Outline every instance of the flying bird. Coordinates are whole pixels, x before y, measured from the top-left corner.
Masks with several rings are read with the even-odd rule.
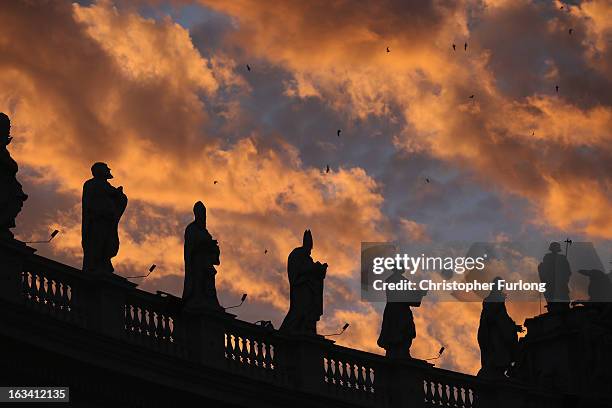
[[[246,67],[249,72],[251,71],[251,66],[250,68],[249,64],[246,64]]]
[[[216,185],[218,182],[217,180],[213,180],[215,181],[212,183]]]
[[[467,51],[468,44],[466,43],[468,42],[464,43],[464,51]]]
[[[268,250],[266,249],[265,248],[264,254],[267,254]]]
[[[428,178],[425,179],[427,183],[430,183],[430,179]]]
[[[559,87],[557,84],[555,87],[557,94],[559,91]]]
[[[390,51],[389,47],[386,47],[386,52],[389,53],[390,53]]]
[[[569,28],[568,32],[570,36],[572,34],[573,30],[572,28]]]
[[[330,172],[330,168],[328,164],[326,168],[326,173],[329,173]]]
[[[341,131],[341,129],[338,129],[337,131],[337,135],[339,138]]]
[[[452,47],[455,52],[456,48],[456,44],[453,43],[452,46]]]
[[[474,96],[473,94],[469,96],[470,99],[474,99],[475,95]]]

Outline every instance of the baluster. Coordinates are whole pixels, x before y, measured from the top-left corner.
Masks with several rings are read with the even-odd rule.
[[[244,365],[248,365],[248,350],[247,346],[248,346],[247,342],[247,338],[244,336],[242,336],[241,341],[241,363]]]
[[[276,369],[276,349],[274,345],[273,344],[269,344],[270,360],[270,368],[274,370]]]
[[[472,389],[466,389],[466,395],[467,393],[466,402],[466,408],[472,408],[473,406],[477,406],[476,401],[476,394],[474,390]]]
[[[126,332],[131,333],[133,323],[131,311],[131,305],[127,304],[125,306],[125,320],[124,318]]]
[[[364,387],[365,385],[365,379],[363,374],[368,368],[360,366],[358,367],[357,380],[357,389],[362,391],[366,389]]]
[[[459,390],[458,396],[460,401],[460,406],[463,407],[467,407],[467,401],[469,401],[468,389],[467,389],[463,386],[461,386]]]
[[[164,322],[163,327],[163,337],[169,342],[174,342],[175,340],[171,329],[170,320],[170,316],[168,315],[164,315],[163,318]]]
[[[436,381],[434,387],[434,393],[436,401],[439,404],[441,404],[442,398],[442,384]]]
[[[257,346],[256,365],[261,368],[264,368],[264,346],[263,342],[259,341],[257,344]]]
[[[431,403],[433,403],[434,397],[431,387],[432,385],[429,380],[424,380],[425,397],[425,401]]]
[[[375,373],[373,368],[366,367],[366,391],[372,393],[376,390],[376,373]]]
[[[51,278],[47,279],[47,302],[51,311],[55,311],[56,310],[55,299],[55,281]]]
[[[27,282],[28,276],[28,272],[24,271],[22,271],[20,275],[20,284],[22,295],[27,297],[27,286],[28,288]]]
[[[453,385],[449,385],[449,406],[453,407],[457,407],[457,399],[455,393],[458,389],[457,387]]]
[[[324,357],[323,360],[323,372],[324,380],[328,385],[331,384],[330,377],[330,370],[329,365],[330,367],[330,361],[328,357]]]
[[[162,313],[158,312],[157,314],[156,312],[156,331],[155,333],[158,340],[158,341],[162,341],[167,339],[164,337],[163,317]]]
[[[449,397],[448,396],[448,390],[449,386],[441,383],[440,386],[440,397],[441,405],[444,406],[448,406]]]
[[[235,362],[237,363],[241,362],[239,360],[239,337],[236,335],[232,334],[233,345],[232,352],[232,357]]]
[[[348,372],[349,363],[343,362],[345,363],[341,363],[342,375],[341,379],[343,387],[347,388],[350,387],[349,381]]]
[[[257,344],[262,342],[260,341],[262,340],[257,340],[251,339],[249,343],[249,352],[248,357],[249,363],[252,368],[256,368],[257,367],[256,360],[256,352]]]
[[[141,329],[142,325],[141,320],[142,322],[142,309],[137,305],[133,305],[134,319],[134,326],[133,330],[135,335],[140,335],[141,333]]]
[[[63,282],[58,281],[56,282],[55,291],[56,296],[55,301],[57,306],[56,307],[64,312],[67,308],[64,302],[64,295],[63,297],[64,286]]]
[[[148,312],[148,334],[151,340],[155,340],[156,332],[157,334],[156,322],[156,318],[157,312],[152,311],[154,310],[149,309]]]
[[[264,360],[265,368],[269,370],[271,370],[273,361],[272,356],[272,347],[269,343],[265,343],[265,353]]]
[[[54,308],[59,312],[63,311],[62,310],[61,297],[61,285],[60,281],[54,279],[53,284],[53,302]]]
[[[38,296],[38,288],[37,284],[38,276],[33,273],[31,275],[31,285],[30,289],[31,299],[32,301],[37,302],[39,301]]]
[[[349,381],[350,387],[354,388],[352,389],[357,389],[356,369],[358,371],[358,367],[356,363],[350,363],[348,364],[349,368]]]
[[[336,387],[340,387],[341,385],[340,361],[335,357],[334,358],[334,383]]]
[[[73,291],[71,287],[65,283],[63,283],[62,286],[62,303],[64,308],[69,311],[72,311],[72,303],[69,296],[69,291]]]
[[[43,275],[39,275],[38,296],[39,302],[42,306],[46,305],[46,293],[45,282],[45,278]]]
[[[147,338],[152,337],[154,334],[154,330],[152,330],[152,321],[154,320],[153,313],[150,309],[144,309],[143,307],[144,317],[144,328],[143,332]]]

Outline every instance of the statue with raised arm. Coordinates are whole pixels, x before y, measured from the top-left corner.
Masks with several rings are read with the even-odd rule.
[[[518,333],[523,331],[522,327],[514,322],[507,312],[505,304],[506,294],[498,288],[498,277],[493,280],[493,288],[488,296],[483,300],[483,304],[477,336],[481,354],[481,368],[477,376],[493,378],[504,378],[506,375],[506,371],[510,369],[512,362],[516,361],[518,349]]]
[[[566,255],[560,254],[561,250],[561,245],[557,242],[552,242],[549,247],[550,253],[545,254],[543,260],[538,267],[538,271],[541,282],[546,284],[544,296],[547,302],[547,308],[549,312],[555,312],[569,309],[569,283],[571,272],[569,264]]]
[[[84,183],[82,201],[82,236],[83,258],[83,271],[94,273],[112,273],[114,270],[111,259],[117,255],[119,247],[118,225],[127,205],[128,200],[121,186],[116,188],[107,181],[113,178],[109,168],[105,163],[97,162],[92,165],[91,170],[93,177]]]
[[[279,330],[291,333],[316,335],[316,325],[323,313],[323,289],[328,263],[314,262],[311,256],[313,241],[310,230],[304,232],[302,246],[294,249],[289,255],[287,268],[290,291],[290,305],[289,310]]]
[[[216,272],[215,265],[220,265],[220,252],[218,241],[213,239],[206,227],[206,208],[202,202],[198,200],[193,207],[194,221],[187,226],[185,231],[184,252],[185,272],[183,298],[186,308],[190,310],[222,310],[217,297],[215,279]]]
[[[381,329],[379,337],[377,341],[377,345],[386,350],[386,356],[390,358],[411,358],[410,349],[413,341],[416,336],[416,329],[413,315],[411,307],[420,307],[423,298],[427,293],[427,291],[421,290],[411,290],[401,291],[386,289],[387,302],[384,309]],[[409,280],[403,275],[404,271],[399,269],[394,269],[389,277],[384,281],[387,283],[393,283],[399,286],[404,281]]]
[[[15,160],[11,156],[7,148],[11,141],[10,130],[11,126],[9,117],[5,113],[0,113],[0,237],[7,238],[14,238],[10,229],[15,227],[15,220],[28,196],[24,193],[21,185],[18,181],[16,177],[18,170],[18,166]]]

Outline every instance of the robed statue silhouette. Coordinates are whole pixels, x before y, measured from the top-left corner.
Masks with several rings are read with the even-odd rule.
[[[538,267],[539,278],[546,286],[544,296],[547,302],[547,308],[549,312],[555,312],[569,309],[569,283],[571,272],[568,260],[566,256],[561,253],[561,245],[557,242],[552,242],[549,247],[550,253],[545,254],[544,258]]]
[[[206,227],[206,208],[202,202],[198,200],[193,207],[194,221],[187,226],[185,231],[184,250],[185,274],[183,296],[186,309],[193,310],[207,309],[212,310],[222,310],[217,297],[215,279],[216,272],[215,265],[220,265],[220,251],[217,240],[213,239]]]
[[[16,177],[18,170],[18,166],[15,160],[11,156],[8,150],[8,146],[11,142],[10,130],[11,126],[9,117],[5,113],[0,113],[0,238],[14,238],[10,228],[15,228],[15,220],[28,197],[23,191],[22,186],[18,181]]]
[[[502,278],[495,278],[492,282],[494,285],[489,295],[483,300],[477,337],[481,355],[481,368],[477,376],[493,378],[501,378],[505,377],[506,371],[511,368],[511,363],[516,361],[518,349],[518,333],[523,331],[522,327],[514,322],[507,312],[505,304],[506,294],[498,288],[498,281]]]
[[[113,178],[109,168],[105,163],[97,162],[92,165],[91,170],[93,177],[84,183],[82,201],[82,236],[83,258],[83,271],[93,273],[112,273],[114,270],[111,259],[117,255],[119,247],[118,225],[127,205],[128,200],[121,186],[116,188],[107,181]]]
[[[384,310],[380,334],[377,343],[379,347],[385,349],[387,358],[411,358],[410,349],[413,341],[416,336],[416,328],[414,323],[414,319],[411,307],[420,307],[423,298],[428,292],[423,290],[403,291],[392,290],[386,289],[387,302]],[[403,274],[404,270],[394,269],[391,275],[384,281],[387,283],[395,283],[399,285],[402,281],[409,281]]]
[[[328,263],[314,262],[311,256],[313,241],[310,230],[305,230],[303,237],[303,245],[294,249],[289,255],[287,269],[290,288],[290,308],[279,330],[289,333],[316,335],[316,325],[323,313],[323,289]]]

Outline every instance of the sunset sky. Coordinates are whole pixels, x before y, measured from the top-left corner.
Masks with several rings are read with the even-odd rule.
[[[352,324],[338,342],[382,354],[376,344],[383,305],[359,301],[359,253],[361,241],[453,241],[587,240],[608,245],[612,240],[612,8],[610,0],[575,2],[508,0],[454,1],[220,1],[107,1],[96,2],[14,1],[3,3],[0,15],[0,110],[11,116],[13,141],[9,150],[20,165],[19,178],[29,196],[14,232],[20,240],[43,239],[55,228],[62,230],[51,246],[38,246],[40,253],[79,267],[81,263],[80,222],[82,186],[94,161],[106,161],[130,200],[120,226],[121,250],[114,262],[118,275],[142,274],[154,262],[159,267],[140,287],[181,295],[183,280],[182,239],[194,202],[201,199],[208,208],[208,230],[220,242],[221,256],[217,285],[221,304],[235,304],[244,291],[249,295],[246,305],[234,311],[245,321],[272,320],[277,328],[288,308],[287,254],[300,243],[304,229],[311,228],[314,238],[313,258],[329,264],[325,290],[325,311],[318,332],[336,331],[345,321]],[[448,348],[439,365],[474,374],[480,366],[476,337],[480,303],[427,303],[414,311],[418,334],[412,349],[413,357],[432,358],[442,344]],[[519,323],[538,312],[537,304],[509,304],[509,313]]]

